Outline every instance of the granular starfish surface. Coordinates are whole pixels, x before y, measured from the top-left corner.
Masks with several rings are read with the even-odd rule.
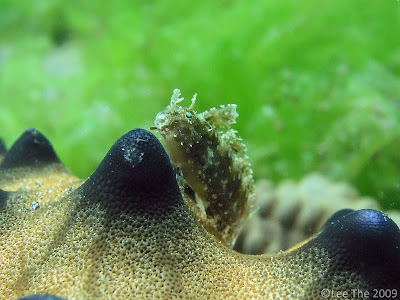
[[[339,292],[351,293],[354,289],[371,293],[376,289],[398,290],[400,286],[400,231],[396,224],[383,213],[373,210],[346,211],[333,215],[320,233],[299,248],[273,255],[246,255],[235,252],[206,230],[183,200],[168,156],[155,136],[146,130],[136,129],[125,134],[112,147],[98,167],[86,181],[76,178],[61,164],[47,139],[37,131],[32,129],[25,132],[5,155],[0,167],[0,299],[12,299],[37,294],[50,294],[55,297],[39,296],[34,299],[61,297],[67,299],[293,299],[320,299],[322,290],[330,293],[326,299],[334,299]]]

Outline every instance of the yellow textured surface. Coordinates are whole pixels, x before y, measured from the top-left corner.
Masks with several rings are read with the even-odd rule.
[[[0,299],[10,299],[41,293],[49,293],[69,299],[272,299],[318,299],[322,288],[341,290],[369,287],[359,274],[343,268],[344,261],[336,261],[332,253],[310,242],[293,251],[274,255],[249,256],[235,252],[206,231],[182,199],[173,176],[167,175],[163,190],[154,191],[146,185],[157,180],[153,172],[159,167],[169,174],[170,168],[163,158],[162,148],[154,137],[139,135],[131,148],[126,149],[124,144],[115,146],[101,172],[94,176],[87,189],[90,193],[90,197],[74,191],[84,182],[71,175],[59,162],[40,169],[21,168],[1,171],[0,189],[13,191],[6,200],[6,208],[0,211]],[[145,166],[142,172],[130,174],[127,178],[144,184],[133,187],[134,193],[129,195],[130,202],[120,203],[128,191],[114,177],[121,166],[126,171],[128,160],[133,171]],[[118,168],[114,170],[109,162],[119,162]],[[135,202],[134,207],[124,205]],[[122,156],[126,161],[118,161]],[[146,144],[140,149],[140,143]],[[341,250],[339,244],[335,249]]]
[[[198,297],[234,298],[269,297],[297,298],[321,274],[326,271],[321,265],[317,268],[312,266],[323,260],[326,267],[329,263],[327,256],[316,249],[301,253],[280,254],[273,256],[248,256],[236,253],[218,241],[193,220],[180,220],[179,217],[165,221],[161,235],[159,227],[145,220],[131,219],[126,215],[106,226],[102,221],[105,213],[99,208],[77,207],[73,197],[68,196],[71,189],[83,182],[73,177],[67,177],[50,171],[59,170],[59,165],[54,168],[47,168],[49,181],[45,180],[43,170],[39,188],[33,177],[25,173],[20,177],[14,174],[10,180],[2,183],[2,187],[17,187],[16,178],[31,178],[24,183],[24,191],[13,194],[7,213],[0,223],[4,232],[1,237],[0,254],[1,271],[0,276],[0,294],[2,299],[10,299],[36,293],[49,293],[73,299],[136,299],[148,296],[154,298],[172,295],[194,299]],[[39,200],[41,204],[37,209],[31,209],[32,203]],[[185,224],[183,231],[177,230]],[[189,217],[190,212],[182,211]]]

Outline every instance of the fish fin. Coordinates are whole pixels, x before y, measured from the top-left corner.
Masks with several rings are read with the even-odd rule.
[[[237,104],[229,104],[225,105],[222,105],[218,107],[214,107],[198,115],[201,116],[208,122],[216,127],[225,127],[229,128],[232,124],[236,123],[236,118],[238,117],[238,113],[236,111]]]

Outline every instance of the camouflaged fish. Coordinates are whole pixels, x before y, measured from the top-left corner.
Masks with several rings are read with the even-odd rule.
[[[169,153],[171,161],[177,168],[181,189],[186,199],[190,198],[197,204],[195,211],[205,224],[207,229],[229,245],[233,244],[243,223],[248,216],[254,197],[254,188],[251,168],[242,139],[236,135],[236,131],[230,128],[238,116],[235,104],[223,105],[198,114],[193,109],[196,99],[196,93],[192,99],[191,105],[187,108],[178,105],[184,98],[179,98],[180,90],[174,89],[170,104],[156,116],[154,129],[158,129],[161,135],[163,143]]]

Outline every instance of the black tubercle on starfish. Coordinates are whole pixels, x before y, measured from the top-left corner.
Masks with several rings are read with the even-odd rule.
[[[179,188],[176,181],[174,171],[167,154],[157,138],[151,133],[142,129],[134,129],[124,135],[114,144],[98,167],[81,187],[75,191],[81,197],[83,201],[93,201],[100,202],[107,210],[119,211],[131,214],[145,211],[148,214],[158,214],[162,210],[166,210],[173,207],[174,205],[183,203]]]
[[[342,209],[338,211],[331,215],[321,228],[321,230],[325,229],[331,225],[332,224],[336,222],[346,215],[355,211],[352,209]]]
[[[0,138],[0,155],[4,155],[6,152],[7,151],[6,146],[3,140]]]
[[[327,250],[333,263],[330,269],[335,271],[327,272],[319,282],[319,286],[324,288],[335,287],[340,287],[341,282],[335,282],[335,276],[340,273],[345,274],[358,274],[360,280],[369,288],[391,289],[400,287],[400,231],[396,223],[383,213],[372,209],[364,209],[356,211],[344,213],[344,215],[328,226],[315,238],[301,248],[315,247]]]
[[[5,191],[1,189],[0,190],[0,210],[4,209],[4,208],[6,205],[7,198],[9,197],[10,192]]]
[[[30,128],[26,130],[20,137],[5,154],[4,158],[0,166],[0,169],[9,169],[19,167],[42,167],[48,164],[61,162],[60,161],[48,139],[45,136],[35,129]]]

